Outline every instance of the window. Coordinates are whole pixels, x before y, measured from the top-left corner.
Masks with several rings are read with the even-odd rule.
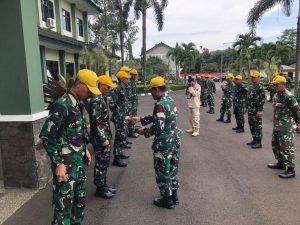
[[[64,30],[66,30],[70,32],[71,32],[71,25],[70,12],[66,11],[67,10],[62,9],[63,25]]]
[[[66,65],[66,72],[67,76],[74,77],[74,63],[71,63],[67,62]]]
[[[47,18],[51,18],[54,19],[54,13],[53,6],[53,2],[52,2],[48,0],[41,0],[41,6],[42,16],[42,20],[46,22],[47,20]]]
[[[47,61],[49,60],[46,61],[47,71],[48,69],[47,74],[49,70],[51,76],[55,79],[58,80],[59,69],[58,68],[58,61]],[[47,76],[49,76],[48,73]]]
[[[83,21],[81,19],[77,18],[77,28],[78,36],[84,37],[83,36]]]

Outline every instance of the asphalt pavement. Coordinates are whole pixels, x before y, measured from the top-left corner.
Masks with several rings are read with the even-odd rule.
[[[147,139],[143,137],[133,140],[133,148],[125,151],[130,157],[127,168],[119,168],[112,165],[109,169],[109,183],[119,190],[113,200],[107,200],[94,197],[95,188],[93,184],[93,165],[88,168],[88,180],[87,197],[84,224],[89,225],[239,225],[300,225],[300,181],[298,177],[288,180],[282,180],[277,175],[280,171],[268,169],[266,164],[275,162],[271,148],[272,120],[272,108],[270,103],[266,103],[263,118],[263,148],[256,151],[245,145],[251,138],[249,127],[245,127],[246,133],[237,134],[231,130],[236,125],[233,118],[231,124],[215,122],[219,115],[221,93],[219,88],[216,97],[216,114],[212,115],[206,113],[207,108],[201,108],[200,136],[193,137],[185,133],[181,150],[180,166],[181,188],[178,192],[180,203],[174,210],[157,208],[152,204],[153,198],[158,197],[159,192],[155,182],[151,144],[152,138]],[[5,222],[4,225],[45,225],[50,224],[52,217],[51,194],[51,184],[45,189],[40,191]],[[183,90],[169,94],[175,99],[179,111],[178,122],[179,127],[184,130],[189,129],[187,101]],[[139,98],[139,111],[141,115],[151,114],[154,102],[151,96],[147,96]],[[300,146],[299,134],[296,134],[296,154]],[[300,175],[296,166],[296,173]],[[296,155],[299,159],[300,155]]]

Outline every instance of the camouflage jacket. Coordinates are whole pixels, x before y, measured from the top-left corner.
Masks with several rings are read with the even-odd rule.
[[[167,96],[163,96],[156,102],[154,108],[152,116],[141,117],[141,122],[143,126],[147,125],[151,123],[153,124],[144,130],[144,136],[147,138],[155,134],[155,136],[152,147],[153,151],[162,151],[175,149],[180,148],[181,144],[180,136],[182,132],[177,127],[177,109],[173,99]]]
[[[250,86],[248,91],[247,100],[247,105],[248,113],[252,114],[256,114],[259,111],[263,111],[263,107],[265,102],[266,97],[264,88],[259,82],[258,84]]]
[[[216,87],[214,81],[210,80],[212,81],[208,81],[208,84],[207,93],[211,95],[216,93]]]
[[[295,127],[295,123],[300,123],[300,108],[295,97],[294,97],[292,93],[287,90],[284,91],[286,92],[280,93],[276,93],[273,99],[273,109],[274,113],[273,122],[273,127],[274,131],[283,132],[288,131],[292,131]]]
[[[222,89],[223,93],[223,99],[232,99],[233,90],[234,86],[232,82],[226,82],[226,83]]]
[[[89,106],[90,128],[90,140],[93,145],[102,146],[102,144],[106,139],[110,140],[111,138],[111,133],[109,119],[109,110],[107,104],[107,100],[105,96],[103,95],[92,95],[92,96],[89,102]]]
[[[236,107],[241,108],[245,108],[247,105],[247,91],[246,87],[242,84],[240,85],[235,85],[233,91],[233,106]]]
[[[286,79],[287,80],[286,87],[290,92],[292,88],[292,85],[293,81],[291,77],[287,76]]]
[[[132,95],[130,101],[131,99],[132,108],[134,109],[131,111],[135,112],[137,111],[138,99],[137,89],[136,85],[135,80],[130,79],[130,84],[132,92]]]
[[[111,95],[111,99],[109,103],[109,107],[112,113],[111,120],[114,122],[121,121],[125,120],[125,116],[130,115],[131,109],[131,105],[129,101],[127,93],[125,88],[120,85],[117,88],[113,89]]]
[[[208,85],[208,80],[205,78],[201,78],[200,84],[201,88],[201,92],[203,92],[207,91]]]
[[[88,142],[88,138],[83,109],[83,104],[77,101],[70,91],[68,92],[61,97],[51,106],[49,114],[42,128],[40,135],[43,145],[51,160],[53,168],[62,163],[66,166],[68,172],[76,172],[82,170],[86,167],[86,146]]]

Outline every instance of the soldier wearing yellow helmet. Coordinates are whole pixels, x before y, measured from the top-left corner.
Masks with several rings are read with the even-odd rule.
[[[289,76],[288,72],[280,72],[279,75],[285,77],[287,81],[286,86],[286,87],[290,92],[292,88],[292,83],[293,81],[291,77]]]

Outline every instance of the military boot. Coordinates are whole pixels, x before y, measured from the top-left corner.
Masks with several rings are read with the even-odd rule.
[[[117,189],[114,188],[109,185],[105,182],[104,188],[108,190],[110,192],[114,194],[116,194],[117,190]]]
[[[153,204],[159,207],[161,207],[169,209],[174,209],[174,206],[173,201],[171,197],[172,196],[167,196],[169,197],[156,198],[154,199]]]
[[[288,169],[284,172],[278,175],[279,177],[285,179],[292,178],[296,176],[295,171],[293,167],[288,167]]]
[[[214,114],[215,113],[213,108],[212,110],[211,108],[211,112],[208,114]]]
[[[127,164],[124,159],[122,159],[120,155],[115,155],[113,162],[113,165],[120,167],[126,167],[127,165]]]
[[[284,163],[279,161],[277,163],[269,164],[268,163],[267,167],[273,169],[285,170],[286,168]]]
[[[253,149],[257,149],[262,148],[261,140],[257,139],[254,144],[252,144],[251,148]]]
[[[235,126],[237,127],[232,128],[232,130],[238,130],[239,128],[239,126]]]
[[[227,120],[223,122],[226,123],[231,123],[231,116],[227,116]]]
[[[174,205],[178,205],[179,203],[178,195],[177,194],[177,190],[172,190],[172,200]]]
[[[236,130],[236,133],[244,133],[244,127],[242,126],[240,127]]]
[[[126,155],[123,153],[121,153],[120,156],[121,159],[126,159],[130,158],[130,156]]]
[[[114,194],[104,187],[97,187],[95,194],[96,197],[101,197],[106,199],[110,199],[114,197]]]
[[[255,144],[255,140],[254,139],[250,142],[246,143],[247,145],[251,145]]]
[[[220,115],[220,119],[219,117],[216,121],[220,122],[224,122],[224,115]]]

